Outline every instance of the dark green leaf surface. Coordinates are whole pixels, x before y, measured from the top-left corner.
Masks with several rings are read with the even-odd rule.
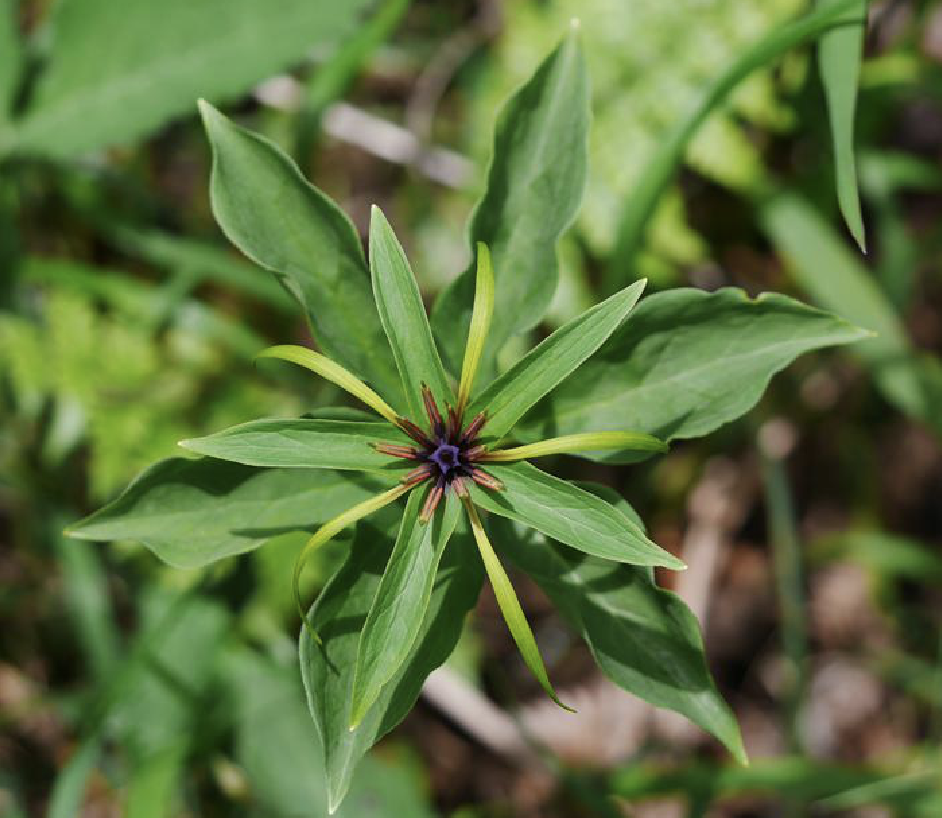
[[[587,644],[602,671],[619,686],[658,707],[675,710],[717,737],[740,762],[746,760],[736,720],[718,693],[707,667],[698,622],[681,599],[655,585],[650,569],[614,563],[580,553],[503,521],[494,524],[494,538],[503,554],[538,583]]]
[[[17,4],[8,0],[3,0],[0,4],[0,156],[3,152],[8,138],[6,120],[10,113],[20,74],[20,47],[15,15]]]
[[[645,298],[597,354],[548,397],[524,420],[527,440],[586,431],[622,428],[648,432],[664,440],[702,436],[743,414],[757,402],[772,376],[806,351],[866,338],[866,332],[829,314],[777,294],[767,293],[752,301],[740,290],[728,288],[712,293],[691,289],[678,289]],[[606,454],[598,459],[618,459]]]
[[[844,244],[836,233],[809,204],[797,196],[789,194],[776,197],[765,204],[761,214],[761,221],[776,247],[787,260],[792,273],[815,302],[874,332],[873,336],[852,348],[852,352],[871,368],[877,385],[888,400],[905,412],[926,422],[942,435],[942,368],[937,360],[916,351],[910,343],[903,324],[870,272]]]
[[[833,146],[838,202],[847,226],[861,250],[865,250],[865,235],[858,192],[854,145],[854,117],[867,14],[867,0],[860,0],[857,4],[839,17],[834,27],[822,34],[819,44],[818,56],[820,72],[826,98]],[[833,4],[836,0],[823,0],[822,5]]]
[[[227,237],[252,260],[275,273],[304,308],[316,339],[324,353],[376,387],[383,397],[396,407],[402,396],[400,380],[379,321],[359,237],[351,222],[332,200],[305,180],[295,164],[272,143],[235,125],[205,102],[200,106],[214,155],[210,194],[214,215]]]
[[[461,504],[454,492],[450,492],[431,522],[424,524],[418,518],[427,492],[416,489],[410,494],[395,545],[363,628],[358,647],[350,716],[350,725],[357,725],[409,654],[421,627],[432,592],[432,587],[442,555],[459,519]]]
[[[255,84],[302,60],[313,49],[352,35],[367,4],[365,0],[336,3],[312,3],[307,0],[270,0],[262,9],[256,0],[160,0],[130,0],[120,4],[105,0],[64,0],[56,5],[51,28],[54,35],[48,67],[40,76],[35,93],[19,127],[18,144],[21,149],[64,157],[127,142],[154,130],[173,117],[190,112],[195,99],[202,96],[216,101],[237,97]]]
[[[404,252],[390,225],[378,207],[373,206],[371,214],[369,252],[373,291],[380,318],[404,385],[411,420],[423,425],[427,422],[422,397],[422,384],[428,384],[441,410],[448,403],[454,402],[432,335],[419,289]]]
[[[683,563],[648,539],[642,529],[602,499],[568,482],[554,477],[525,462],[506,465],[489,464],[486,470],[504,484],[504,491],[491,491],[472,485],[472,499],[481,508],[528,525],[582,552],[608,560],[640,565],[684,568]]]
[[[365,422],[300,418],[296,419],[264,419],[241,424],[205,437],[181,441],[180,445],[191,451],[215,458],[254,466],[288,468],[318,468],[381,471],[403,465],[405,461],[377,453],[371,444],[378,442],[412,444],[409,439],[387,422]]]
[[[493,357],[511,335],[535,326],[545,313],[557,288],[558,272],[555,246],[560,236],[572,222],[582,198],[586,175],[589,117],[588,80],[578,35],[571,32],[539,67],[531,79],[511,97],[498,119],[486,190],[474,210],[469,233],[472,251],[479,241],[489,246],[494,267],[497,297],[488,341],[482,360],[482,373],[486,379],[493,370]],[[452,373],[458,373],[470,322],[476,273],[473,263],[442,294],[433,311],[434,332]]]
[[[212,459],[189,460],[175,458],[159,462],[144,472],[113,502],[71,527],[69,535],[92,540],[136,540],[148,546],[164,561],[177,567],[192,568],[257,547],[276,534],[313,527],[383,490],[384,486],[363,476],[346,476],[328,470],[260,469]]]
[[[420,633],[408,657],[355,730],[349,731],[349,716],[359,636],[374,599],[392,547],[392,539],[387,532],[394,528],[399,515],[387,509],[359,523],[348,559],[323,592],[309,616],[323,643],[320,647],[306,629],[301,633],[300,648],[301,668],[309,707],[323,746],[331,808],[336,807],[346,794],[354,767],[368,749],[399,722],[412,707],[428,674],[442,663],[455,647],[465,616],[477,599],[484,574],[470,538],[465,534],[456,536],[441,561]]]
[[[539,400],[568,376],[598,349],[617,328],[635,305],[645,285],[645,281],[640,281],[594,306],[560,328],[531,351],[509,370],[490,384],[472,403],[467,416],[472,416],[481,411],[486,411],[488,418],[483,434],[486,438],[499,439],[509,432],[521,417]],[[624,424],[597,428],[611,430],[631,427]]]

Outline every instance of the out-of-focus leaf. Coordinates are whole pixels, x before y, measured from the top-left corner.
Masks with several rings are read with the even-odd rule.
[[[713,111],[724,103],[729,93],[753,72],[771,64],[791,49],[817,36],[827,29],[843,14],[857,5],[861,0],[834,0],[785,25],[776,26],[750,48],[741,52],[736,60],[704,89],[701,97],[673,127],[661,142],[657,152],[632,190],[621,213],[616,244],[606,276],[607,286],[613,290],[635,275],[633,261],[642,244],[648,223],[662,194],[673,178],[691,140]]]
[[[532,576],[586,642],[601,670],[622,688],[656,706],[675,710],[718,738],[741,763],[747,760],[735,718],[717,691],[707,667],[698,622],[684,603],[675,595],[656,586],[650,568],[625,565],[581,554],[531,531],[506,523],[494,524],[495,543],[517,567]],[[635,524],[618,508],[625,525]]]
[[[531,407],[558,384],[563,381],[600,347],[619,326],[637,302],[645,285],[643,280],[619,292],[570,321],[533,349],[508,371],[494,381],[473,400],[468,410],[468,416],[473,416],[482,411],[487,411],[487,421],[482,433],[488,438],[498,439],[506,435]],[[624,424],[616,424],[608,429],[624,428]]]
[[[8,137],[6,133],[7,123],[20,74],[20,50],[19,37],[16,19],[17,0],[1,0],[0,5],[0,156],[4,151]]]
[[[305,180],[295,164],[270,141],[240,128],[205,102],[200,106],[213,151],[211,198],[214,215],[228,238],[252,260],[275,273],[304,308],[314,335],[325,354],[372,383],[393,406],[402,403],[402,386],[376,310],[359,236],[347,217],[332,200]]]
[[[68,535],[91,540],[135,540],[144,543],[164,561],[178,567],[194,567],[256,548],[274,535],[324,523],[346,509],[376,494],[383,486],[366,477],[348,476],[328,470],[260,469],[213,459],[190,460],[175,458],[159,462],[140,475],[115,501],[69,528]]]
[[[307,0],[201,0],[195,3],[184,0],[129,0],[118,5],[107,0],[64,0],[56,5],[52,28],[54,35],[49,62],[39,79],[35,93],[16,131],[18,148],[63,157],[126,142],[153,131],[175,116],[188,112],[196,98],[203,97],[217,101],[237,97],[258,82],[303,59],[315,46],[330,46],[354,33],[367,0],[351,0],[341,3],[312,3]]]
[[[736,288],[709,293],[691,289],[678,289],[645,298],[600,350],[533,410],[524,420],[526,440],[594,430],[622,428],[648,432],[664,440],[702,436],[745,413],[757,402],[772,376],[806,351],[862,339],[868,333],[831,315],[778,294],[767,293],[752,301]],[[620,460],[625,458],[609,454],[597,459]]]
[[[185,746],[170,746],[137,764],[127,785],[126,790],[123,815],[127,818],[167,818],[174,814],[174,801],[175,787],[182,772],[185,755]]]
[[[452,392],[447,380],[431,331],[419,289],[405,254],[391,227],[380,209],[374,205],[371,212],[369,254],[373,291],[380,319],[402,379],[411,419],[420,424],[426,417],[422,394],[422,384],[428,385],[439,407],[453,402]]]
[[[489,491],[472,484],[471,491],[475,503],[488,511],[519,521],[563,542],[574,549],[607,560],[632,564],[680,569],[685,566],[682,562],[647,538],[643,530],[602,499],[568,482],[552,476],[526,462],[513,464],[488,465],[486,470],[505,485],[502,491]]]
[[[281,667],[243,649],[226,656],[225,677],[231,690],[236,722],[236,758],[245,772],[256,814],[268,818],[304,818],[327,815],[327,783],[323,771],[323,755],[305,706],[303,690],[297,680],[297,669],[294,665]],[[408,818],[430,818],[431,814],[419,785],[408,769],[385,754],[383,761],[366,755],[354,776],[348,798],[334,814],[339,818],[381,818],[392,815]]]
[[[266,419],[247,422],[205,437],[181,441],[180,445],[193,452],[215,458],[254,466],[288,468],[318,468],[371,471],[386,470],[403,462],[377,452],[371,444],[378,442],[411,445],[410,439],[386,422],[366,422],[325,420],[301,418],[288,420]]]
[[[867,0],[860,0],[837,20],[832,28],[822,34],[819,44],[818,57],[821,77],[827,103],[834,155],[838,202],[846,224],[861,250],[865,250],[865,236],[858,191],[854,147],[854,117],[867,14]],[[836,0],[822,0],[821,5],[833,4]]]
[[[861,563],[872,569],[880,576],[903,578],[919,582],[932,582],[942,580],[942,558],[931,545],[883,531],[862,529],[847,531],[824,539],[816,545],[820,552]]]
[[[577,33],[570,33],[508,102],[498,118],[486,190],[474,210],[469,231],[472,249],[481,241],[490,248],[498,293],[488,340],[482,360],[482,374],[486,379],[493,370],[493,358],[510,336],[537,325],[550,305],[558,280],[556,244],[575,216],[585,185],[589,115],[587,75]],[[433,312],[433,330],[452,373],[458,373],[470,323],[475,281],[473,262],[440,297]]]
[[[408,657],[355,730],[349,731],[350,700],[360,634],[392,548],[390,532],[400,515],[387,509],[359,523],[353,545],[345,564],[329,583],[308,616],[322,641],[319,646],[307,629],[302,630],[300,645],[301,667],[310,710],[321,742],[327,773],[330,807],[335,808],[347,792],[354,767],[369,747],[401,721],[413,705],[428,674],[448,657],[457,642],[465,615],[477,599],[484,576],[467,533],[455,536],[439,567],[422,628]]]
[[[101,750],[101,741],[97,736],[80,744],[59,772],[52,787],[47,814],[48,818],[72,818],[81,814],[85,791],[89,777],[97,764]]]
[[[422,625],[441,558],[458,521],[462,505],[453,491],[448,493],[441,513],[436,513],[429,523],[419,521],[419,515],[426,493],[415,489],[409,497],[396,542],[363,628],[358,647],[351,702],[350,725],[358,725],[363,716],[376,700],[385,684],[393,677],[409,654]]]
[[[906,413],[923,421],[942,435],[942,367],[936,359],[916,351],[910,343],[902,323],[868,271],[810,205],[795,194],[783,194],[770,199],[763,207],[760,221],[800,284],[818,304],[875,333],[873,337],[853,348],[853,353],[871,368],[876,384],[888,400]]]
[[[118,635],[110,604],[106,577],[99,560],[99,554],[91,546],[80,540],[57,537],[58,553],[71,615],[79,642],[86,657],[91,675],[101,681],[113,666],[118,653]]]

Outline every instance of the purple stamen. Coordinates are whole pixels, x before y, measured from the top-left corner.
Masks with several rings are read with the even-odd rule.
[[[442,476],[448,476],[459,464],[459,457],[460,451],[458,446],[442,442],[438,446],[432,454],[429,459],[436,464],[441,472]]]

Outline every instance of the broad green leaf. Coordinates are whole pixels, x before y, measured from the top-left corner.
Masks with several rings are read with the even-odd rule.
[[[278,665],[245,649],[238,649],[225,657],[223,677],[231,691],[235,725],[235,759],[245,773],[251,792],[253,814],[273,818],[318,818],[327,814],[327,784],[323,769],[324,761],[316,732],[311,724],[295,664]],[[400,818],[429,818],[433,815],[426,803],[427,795],[407,765],[396,763],[395,758],[366,756],[353,779],[349,797],[334,814],[339,818],[377,818],[377,811]]]
[[[867,15],[867,0],[860,1],[842,15],[831,29],[822,34],[819,44],[818,61],[827,104],[833,146],[838,202],[846,224],[861,250],[865,251],[865,233],[861,215],[854,150],[854,120],[858,83]],[[822,0],[821,5],[833,4],[836,0]]]
[[[487,465],[486,470],[505,485],[502,491],[489,491],[472,484],[471,490],[473,499],[478,506],[494,513],[526,524],[581,552],[605,559],[637,565],[658,566],[680,569],[685,567],[683,563],[648,539],[643,530],[602,499],[572,484],[545,473],[528,463]]]
[[[640,281],[612,296],[561,327],[526,355],[509,370],[494,381],[474,400],[467,415],[472,416],[486,410],[488,419],[484,429],[484,436],[494,439],[504,436],[530,408],[568,376],[593,354],[618,327],[637,302],[646,282]],[[617,423],[606,428],[623,428],[627,424]]]
[[[448,493],[442,511],[436,513],[428,524],[420,522],[419,515],[427,492],[413,490],[408,500],[396,542],[365,623],[359,641],[351,704],[350,725],[356,727],[376,700],[385,684],[394,676],[409,653],[419,632],[432,592],[432,586],[442,555],[459,519],[461,504],[453,491]]]
[[[125,792],[122,815],[126,818],[163,818],[174,813],[175,792],[179,779],[185,768],[186,745],[179,745],[166,748],[143,760],[135,766],[124,788]]]
[[[465,616],[477,599],[484,576],[468,535],[456,536],[442,559],[419,635],[407,658],[354,731],[349,730],[349,717],[358,645],[363,626],[376,594],[393,545],[390,534],[400,515],[386,510],[359,523],[347,561],[325,588],[309,615],[323,643],[320,647],[306,629],[302,631],[300,642],[301,668],[309,707],[322,745],[327,774],[330,808],[335,809],[347,792],[354,766],[371,746],[401,721],[414,704],[427,675],[445,660],[455,647]]]
[[[701,97],[665,136],[657,153],[633,188],[620,217],[616,244],[604,278],[610,291],[622,285],[632,273],[635,256],[642,247],[648,224],[662,195],[671,182],[677,169],[683,161],[691,140],[713,113],[725,103],[728,95],[755,71],[773,64],[790,50],[818,36],[832,26],[839,17],[859,4],[860,0],[834,0],[784,25],[774,27],[752,47],[740,53],[736,60],[719,76],[705,87]]]
[[[739,290],[730,288],[711,293],[683,288],[647,297],[591,360],[584,364],[525,419],[525,440],[536,440],[555,435],[602,429],[623,428],[647,432],[664,440],[699,437],[742,415],[756,403],[772,376],[801,354],[814,349],[859,340],[868,333],[829,314],[771,292],[752,300]],[[619,460],[617,456],[606,455],[598,459]]]
[[[876,384],[888,400],[906,413],[922,420],[942,435],[942,367],[937,360],[916,351],[909,341],[904,326],[886,297],[876,284],[871,274],[811,206],[794,194],[783,194],[767,201],[761,211],[760,220],[778,250],[785,258],[799,283],[818,304],[875,333],[873,337],[852,348],[852,352],[871,368]]]
[[[196,453],[219,459],[255,466],[287,468],[317,468],[380,471],[403,465],[404,461],[378,453],[371,444],[379,442],[411,446],[411,440],[388,423],[308,419],[264,419],[244,423],[205,437],[180,441],[181,446]]]
[[[329,46],[354,33],[367,0],[338,3],[312,3],[307,0],[202,0],[196,3],[185,0],[132,0],[119,4],[104,0],[64,0],[56,5],[52,28],[53,40],[49,60],[18,129],[17,142],[20,149],[66,157],[130,141],[157,129],[170,119],[189,112],[195,99],[202,96],[216,101],[238,97],[260,81],[300,61],[315,48]]]
[[[696,619],[680,598],[656,586],[650,569],[616,563],[578,553],[569,548],[503,521],[494,525],[495,540],[508,559],[536,581],[587,644],[601,670],[620,687],[654,705],[678,711],[723,742],[739,761],[746,760],[736,720],[716,689],[706,664],[702,639]],[[613,509],[629,525],[631,520],[619,510]]]
[[[371,212],[369,254],[373,291],[380,318],[404,385],[410,416],[414,422],[421,423],[426,416],[422,396],[422,384],[428,385],[440,409],[453,399],[432,335],[419,289],[404,252],[390,225],[379,208],[374,206]]]
[[[17,0],[0,0],[0,156],[4,153],[9,136],[6,131],[8,118],[10,114],[20,75],[21,59],[19,36],[16,17],[18,6]]]
[[[350,221],[331,199],[306,181],[295,164],[271,142],[239,127],[204,102],[200,107],[214,154],[210,194],[214,214],[225,235],[249,258],[277,275],[304,308],[316,340],[326,354],[375,386],[394,406],[401,401],[402,386],[377,316],[360,239]]]
[[[555,292],[558,278],[556,242],[573,220],[582,197],[586,175],[589,116],[588,79],[577,33],[571,32],[545,60],[529,81],[509,99],[495,126],[494,147],[485,190],[472,215],[469,233],[473,252],[477,242],[487,244],[492,257],[497,293],[491,330],[482,361],[482,373],[486,378],[493,369],[493,358],[510,336],[535,326],[545,313]],[[432,315],[435,335],[451,371],[458,374],[471,317],[476,272],[472,263],[439,298]]]
[[[384,486],[364,476],[348,477],[327,470],[259,469],[212,459],[189,460],[176,458],[159,462],[140,475],[115,501],[69,528],[68,535],[91,540],[136,540],[151,548],[162,560],[177,567],[192,568],[257,547],[276,534],[305,529],[324,523],[347,508],[374,495]]]

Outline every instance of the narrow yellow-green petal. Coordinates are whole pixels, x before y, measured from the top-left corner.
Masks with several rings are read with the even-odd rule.
[[[667,451],[668,447],[666,443],[655,437],[645,433],[620,431],[571,434],[513,448],[487,452],[481,458],[482,462],[502,463],[511,462],[549,455],[608,450],[647,451]]]
[[[389,490],[356,505],[338,515],[327,522],[312,535],[297,558],[294,568],[293,583],[295,597],[299,613],[316,641],[321,641],[308,620],[302,603],[300,589],[300,578],[303,567],[310,554],[325,544],[349,525],[377,511],[395,500],[410,490],[413,486],[400,484]]]
[[[493,311],[494,295],[494,278],[489,249],[480,241],[477,245],[477,267],[476,288],[469,331],[462,369],[458,399],[459,410],[463,410],[469,400],[478,366],[484,347],[489,329]]]
[[[398,417],[395,411],[375,392],[345,368],[327,357],[305,347],[294,345],[277,345],[264,350],[255,357],[260,358],[275,358],[295,363],[312,371],[335,384],[357,398],[394,424],[398,424]]]
[[[509,579],[488,539],[482,523],[475,507],[468,497],[463,499],[469,518],[474,536],[498,604],[514,640],[518,647],[525,662],[545,691],[560,707],[571,712],[577,712],[560,701],[550,681],[534,637]]]

